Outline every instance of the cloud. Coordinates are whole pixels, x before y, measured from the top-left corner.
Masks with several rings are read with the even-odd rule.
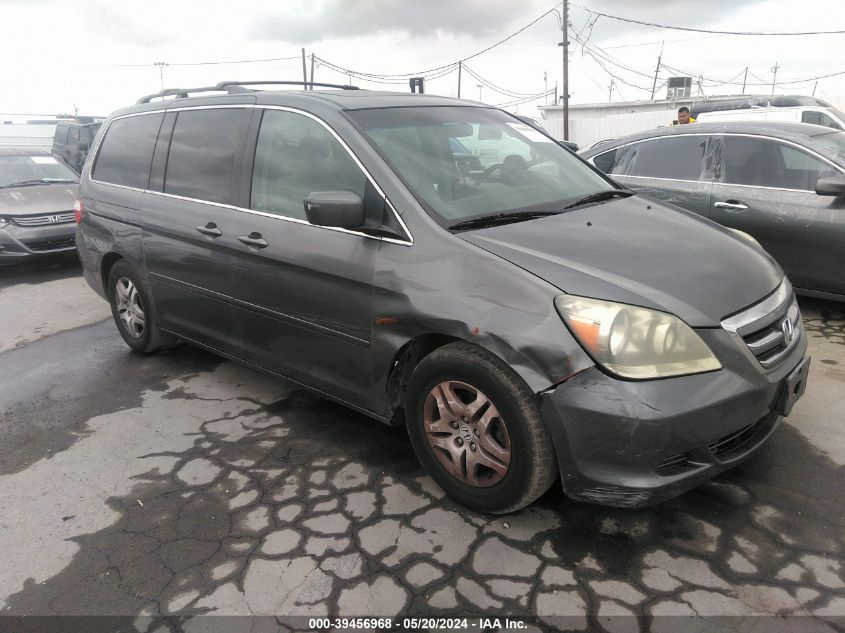
[[[529,21],[537,12],[532,6],[507,0],[384,0],[380,2],[361,0],[326,0],[316,10],[292,14],[289,6],[267,13],[253,21],[249,29],[250,35],[267,40],[281,40],[301,44],[327,39],[357,37],[386,32],[403,31],[420,38],[440,34],[467,35],[472,37],[496,34],[521,21]]]

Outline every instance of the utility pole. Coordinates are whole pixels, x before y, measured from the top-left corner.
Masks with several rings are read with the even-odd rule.
[[[774,93],[776,84],[776,78],[777,72],[780,67],[779,66],[776,61],[776,64],[772,67],[771,71],[773,74],[772,89],[771,94],[773,97]]]
[[[609,89],[609,100],[608,98],[609,103],[612,102],[612,95],[614,84],[614,79],[612,76],[611,79]]]
[[[315,59],[315,55],[312,51],[311,57],[310,74],[310,90],[314,90],[314,81]]]
[[[568,73],[568,0],[563,0],[561,25],[562,39],[560,45],[562,48],[562,60],[563,64],[562,75],[563,120],[563,124],[564,140],[569,140],[569,96]]]
[[[462,68],[462,61],[458,61],[458,73],[457,94],[457,98],[461,99],[461,90]]]
[[[742,95],[744,95],[745,94],[747,77],[748,71],[748,67],[746,66],[744,73],[743,85],[742,90]]]
[[[663,48],[664,48],[665,40],[661,44],[661,49],[659,54],[653,82],[653,85],[651,95],[651,100],[654,100],[654,97],[656,89],[656,83],[658,76],[661,64]]]
[[[164,91],[163,72],[165,67],[169,65],[168,63],[159,61],[154,63],[154,66],[158,67],[160,75],[160,82],[161,90]]]
[[[479,89],[479,102],[482,102],[482,90],[483,84],[480,83],[476,85]]]
[[[303,89],[308,91],[308,83],[306,61],[306,55],[305,50],[303,47],[301,50],[302,61],[303,83]]]

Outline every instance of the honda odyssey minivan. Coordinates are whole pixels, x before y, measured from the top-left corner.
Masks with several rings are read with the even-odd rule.
[[[433,479],[458,502],[483,512],[505,513],[528,505],[559,479],[571,498],[618,506],[638,506],[675,496],[748,457],[768,439],[804,391],[809,365],[800,313],[789,281],[765,250],[707,219],[639,197],[510,114],[481,104],[427,95],[344,90],[270,91],[228,81],[210,89],[166,91],[110,115],[82,172],[77,243],[87,282],[110,303],[118,331],[130,348],[147,354],[186,341],[292,381],[387,424],[406,424],[414,450]],[[458,167],[452,148],[478,136],[499,141],[508,151],[498,164]]]

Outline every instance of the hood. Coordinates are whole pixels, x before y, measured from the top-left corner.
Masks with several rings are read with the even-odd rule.
[[[0,216],[7,216],[28,215],[73,210],[75,201],[78,196],[78,184],[53,184],[18,187],[10,189],[0,189]]]
[[[689,212],[632,196],[585,207],[554,216],[460,233],[458,236],[527,270],[567,293],[653,308],[675,314],[694,327],[716,327],[724,317],[737,312],[774,291],[783,278],[783,272],[765,251],[718,225]]]

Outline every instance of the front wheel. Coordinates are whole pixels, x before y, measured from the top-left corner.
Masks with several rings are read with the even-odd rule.
[[[421,361],[411,376],[406,397],[406,424],[416,454],[433,479],[453,498],[470,508],[491,513],[504,513],[517,510],[531,503],[548,489],[557,477],[557,468],[551,441],[530,389],[506,364],[488,352],[467,343],[456,342],[437,349]]]

